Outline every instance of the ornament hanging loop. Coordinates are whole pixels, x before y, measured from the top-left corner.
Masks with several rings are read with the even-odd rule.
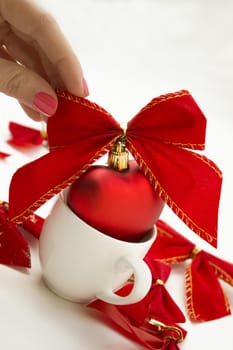
[[[123,171],[128,169],[129,165],[129,153],[125,147],[125,143],[126,137],[124,132],[123,135],[119,138],[117,140],[112,147],[108,155],[108,164],[110,167],[119,171]]]

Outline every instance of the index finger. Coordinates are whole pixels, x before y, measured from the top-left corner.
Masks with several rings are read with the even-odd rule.
[[[0,12],[3,18],[14,28],[30,38],[32,42],[36,42],[36,44],[45,55],[50,63],[55,66],[65,86],[72,93],[81,96],[85,96],[85,86],[83,82],[83,73],[80,63],[58,25],[54,18],[48,13],[31,0],[0,0]]]

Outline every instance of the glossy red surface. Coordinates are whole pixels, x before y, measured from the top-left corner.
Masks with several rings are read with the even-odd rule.
[[[122,240],[135,242],[141,240],[145,234],[154,224],[160,215],[162,211],[164,204],[153,189],[146,178],[139,169],[135,161],[130,161],[130,166],[128,170],[121,172],[117,171],[105,166],[93,166],[77,180],[71,186],[68,195],[68,204],[73,211],[83,220],[100,231],[108,235]]]

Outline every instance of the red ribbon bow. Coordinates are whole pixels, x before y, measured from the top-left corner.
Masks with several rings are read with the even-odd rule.
[[[51,152],[17,170],[12,179],[10,190],[10,216],[13,221],[18,222],[23,220],[35,210],[53,196],[69,185],[91,166],[93,162],[107,152],[118,138],[124,136],[127,148],[132,154],[143,172],[159,195],[167,204],[193,231],[213,245],[217,245],[217,225],[218,209],[221,186],[221,173],[215,164],[205,157],[193,152],[187,149],[204,150],[206,119],[188,91],[182,90],[178,92],[160,96],[154,99],[148,104],[132,119],[128,123],[126,132],[124,131],[108,112],[96,104],[85,99],[77,97],[65,92],[58,91],[58,108],[56,114],[48,119],[47,131],[49,144]]]
[[[158,233],[156,240],[147,255],[153,259],[157,259],[162,262],[174,264],[183,262],[188,259],[192,259],[191,263],[187,266],[185,275],[186,279],[186,301],[189,317],[194,321],[208,321],[226,316],[231,314],[229,302],[218,279],[218,277],[233,287],[233,264],[216,257],[209,253],[199,249],[191,242],[161,220],[158,220],[156,224]]]
[[[145,260],[151,271],[152,277],[152,284],[150,289],[147,295],[140,301],[136,303],[128,305],[118,306],[118,308],[121,312],[123,314],[130,318],[134,324],[139,326],[143,324],[145,320],[150,318],[157,319],[164,322],[177,323],[181,323],[185,322],[185,318],[182,312],[171,297],[164,285],[170,275],[171,267],[167,264],[157,261],[153,260],[146,256]],[[116,293],[122,296],[128,295],[132,289],[133,283],[128,283]]]

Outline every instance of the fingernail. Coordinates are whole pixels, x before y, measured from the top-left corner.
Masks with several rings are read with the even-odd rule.
[[[47,116],[51,116],[52,115],[56,112],[57,106],[57,102],[55,98],[48,94],[44,92],[40,92],[36,94],[33,101],[33,106],[43,114]]]
[[[86,81],[85,78],[82,79],[83,83],[84,95],[87,96],[89,95],[89,89]]]

